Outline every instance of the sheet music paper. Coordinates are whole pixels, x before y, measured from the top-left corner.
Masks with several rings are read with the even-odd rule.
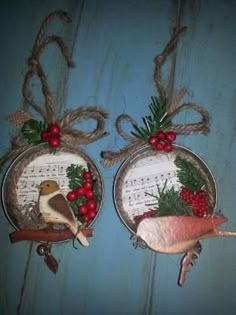
[[[71,153],[60,152],[55,154],[45,154],[38,157],[28,164],[24,170],[18,182],[16,191],[19,204],[22,205],[32,202],[38,202],[38,185],[43,181],[47,179],[51,179],[57,181],[62,191],[66,194],[69,190],[68,186],[69,182],[67,177],[66,170],[71,164],[78,164],[87,167],[86,161],[79,156]]]
[[[152,208],[153,207],[146,205],[149,204],[156,203],[157,199],[145,193],[151,194],[159,197],[158,188],[162,189],[166,182],[166,188],[167,190],[173,187],[178,190],[181,185],[178,181],[176,170],[177,171],[175,163],[174,164],[175,155],[171,153],[166,154],[155,155],[143,158],[135,162],[128,171],[124,179],[122,190],[122,195],[123,207],[131,220],[133,220],[134,215],[139,215]]]

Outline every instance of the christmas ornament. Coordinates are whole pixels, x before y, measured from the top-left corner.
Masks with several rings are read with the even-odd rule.
[[[117,118],[115,126],[119,134],[128,142],[127,146],[117,152],[108,151],[102,152],[103,162],[103,167],[110,167],[116,163],[123,161],[115,178],[113,194],[115,204],[118,214],[123,222],[132,234],[135,241],[134,246],[146,247],[158,253],[167,254],[184,254],[181,263],[178,283],[181,287],[186,279],[186,274],[199,256],[202,248],[199,240],[219,236],[236,236],[236,232],[221,231],[216,228],[228,220],[216,207],[217,197],[215,180],[212,173],[205,162],[196,154],[188,149],[175,143],[179,135],[208,134],[209,113],[202,107],[193,103],[181,104],[187,93],[187,88],[180,88],[175,97],[167,92],[162,81],[162,67],[169,55],[176,50],[178,39],[188,29],[184,27],[177,27],[174,31],[171,39],[161,54],[155,58],[154,80],[160,97],[151,97],[151,102],[149,106],[149,114],[143,118],[143,125],[138,125],[130,116],[122,114]],[[182,111],[193,110],[198,112],[201,116],[201,121],[195,123],[179,124],[173,124],[173,118]],[[122,123],[126,121],[131,124],[133,128],[131,135],[123,131]],[[173,90],[173,77],[171,77],[168,86],[172,86],[169,90]]]
[[[41,120],[35,119],[31,113],[20,110],[8,117],[8,121],[19,129],[19,133],[13,138],[10,151],[0,158],[0,167],[9,160],[14,159],[7,171],[3,181],[2,196],[3,204],[6,215],[12,225],[17,230],[9,235],[12,243],[25,240],[41,242],[36,251],[39,255],[44,256],[44,261],[51,271],[57,273],[58,264],[51,251],[54,242],[73,240],[74,245],[76,238],[84,247],[89,245],[87,238],[93,236],[92,226],[100,212],[103,198],[103,186],[102,177],[94,162],[78,146],[96,141],[106,135],[104,128],[107,113],[96,107],[84,107],[71,111],[67,111],[59,118],[56,114],[54,100],[50,90],[46,75],[40,62],[40,56],[49,43],[53,43],[58,46],[67,63],[68,67],[74,66],[67,47],[59,36],[45,36],[46,27],[57,18],[69,24],[70,19],[64,11],[57,11],[52,13],[44,20],[34,43],[32,54],[28,60],[29,68],[25,76],[23,87],[23,94],[25,102],[37,113]],[[41,81],[43,95],[45,99],[45,106],[41,106],[34,100],[30,91],[30,82],[34,75]],[[97,123],[97,127],[89,134],[73,128],[74,124],[84,119],[94,119]],[[83,205],[85,213],[80,213]]]

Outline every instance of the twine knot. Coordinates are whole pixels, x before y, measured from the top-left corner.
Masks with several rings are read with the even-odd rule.
[[[174,99],[169,100],[169,103],[167,103],[167,110],[165,114],[171,120],[182,111],[191,110],[197,111],[201,116],[201,120],[195,123],[175,124],[171,124],[167,131],[173,131],[176,135],[205,134],[209,133],[209,116],[208,111],[201,106],[191,103],[182,103],[184,98],[188,92],[184,86],[177,93]],[[147,144],[144,140],[139,139],[133,136],[125,134],[121,123],[125,121],[132,124],[132,126],[137,126],[136,122],[128,115],[121,115],[117,118],[115,126],[119,135],[128,142],[128,145],[117,152],[105,151],[101,154],[103,159],[102,163],[104,167],[110,167],[116,163],[128,158],[132,154]],[[181,34],[182,34],[188,29],[185,27],[174,28],[173,35],[161,54],[157,55],[154,60],[155,62],[154,79],[161,101],[164,102],[168,101],[166,89],[164,87],[162,80],[162,74],[161,69],[168,56],[176,50],[178,40]]]
[[[37,67],[39,63],[37,59],[36,58],[31,56],[28,60],[28,64],[31,69],[35,71],[36,71]]]
[[[48,16],[43,22],[37,35],[34,44],[32,54],[29,58],[28,61],[29,68],[25,76],[22,90],[25,101],[41,116],[44,123],[49,126],[56,123],[61,128],[60,137],[61,142],[72,147],[79,145],[88,144],[97,140],[108,134],[105,131],[105,121],[109,115],[105,111],[96,107],[84,107],[68,112],[59,121],[56,117],[54,102],[48,83],[47,78],[40,63],[39,59],[43,51],[49,44],[54,43],[57,45],[64,57],[69,68],[75,66],[70,56],[68,49],[61,37],[54,35],[44,37],[45,31],[47,27],[52,21],[53,19],[58,18],[67,23],[72,21],[65,11],[55,11]],[[25,144],[25,140],[21,132],[11,142],[11,150],[4,156],[0,160],[0,167],[8,160],[13,158],[33,145],[31,144]],[[31,79],[35,75],[38,77],[42,86],[42,92],[45,99],[44,106],[37,104],[31,95],[29,87]],[[21,110],[8,117],[8,121],[17,127],[21,127],[28,121],[35,118],[30,114]],[[94,130],[90,132],[86,132],[73,128],[74,125],[84,119],[92,119],[96,121],[97,125]]]

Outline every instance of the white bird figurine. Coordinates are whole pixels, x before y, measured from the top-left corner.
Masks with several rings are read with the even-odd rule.
[[[65,224],[80,242],[84,246],[88,246],[89,244],[87,239],[82,232],[78,230],[78,225],[79,223],[76,218],[66,199],[57,182],[53,180],[44,180],[39,186],[39,206],[40,216],[42,220],[46,223],[52,223],[57,224],[55,223]]]

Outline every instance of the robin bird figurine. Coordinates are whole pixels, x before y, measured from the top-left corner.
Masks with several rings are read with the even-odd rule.
[[[42,220],[46,223],[65,224],[68,228],[75,236],[83,246],[88,246],[89,244],[87,239],[81,231],[79,231],[79,223],[76,218],[66,199],[57,182],[53,180],[44,180],[39,186],[39,206],[40,216]]]

